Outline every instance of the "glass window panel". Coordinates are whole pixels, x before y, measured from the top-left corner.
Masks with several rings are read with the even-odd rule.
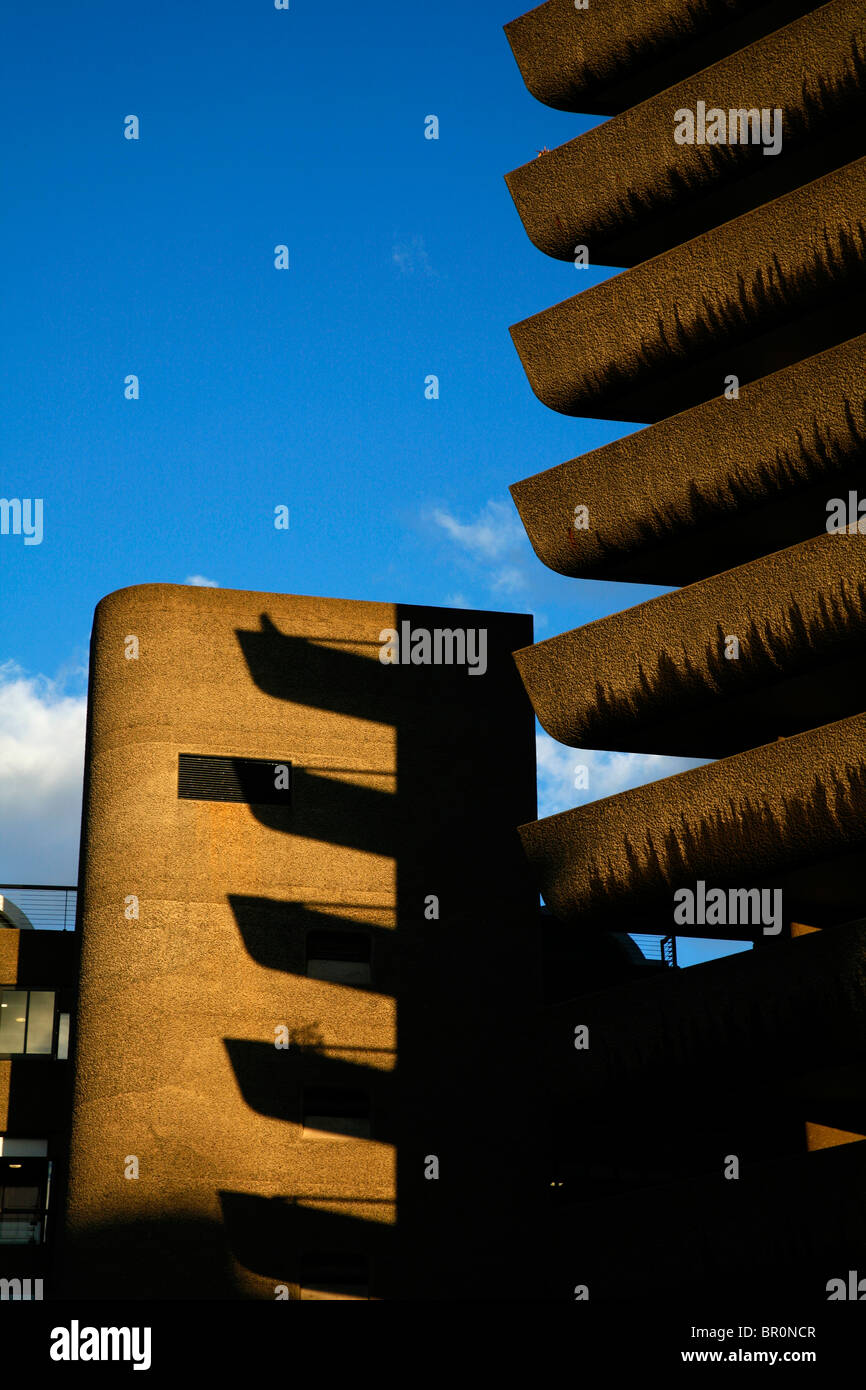
[[[0,1157],[12,1158],[29,1157],[48,1157],[48,1141],[44,1139],[32,1139],[6,1135],[0,1137]]]
[[[16,1212],[34,1212],[40,1210],[40,1189],[35,1186],[6,1186],[3,1190],[3,1213]]]
[[[323,981],[351,985],[367,985],[371,983],[371,969],[369,963],[363,962],[310,958],[307,967],[308,977]]]
[[[57,1058],[65,1061],[68,1057],[68,1050],[70,1023],[70,1016],[67,1012],[59,1015],[58,1029]]]
[[[30,995],[26,1050],[28,1054],[50,1055],[52,1051],[54,1023],[54,992],[36,992],[31,991]]]
[[[371,1138],[370,1100],[365,1093],[347,1088],[333,1087],[306,1087],[303,1094],[303,1127],[306,1134],[312,1132],[363,1138]]]
[[[365,1255],[343,1252],[331,1254],[317,1253],[301,1257],[300,1278],[300,1299],[306,1301],[353,1299],[369,1299],[369,1284],[368,1261]]]
[[[353,985],[366,985],[371,983],[371,939],[369,933],[361,932],[314,930],[307,934],[307,975],[320,980]]]
[[[3,990],[0,994],[0,1053],[23,1053],[26,1022],[27,996],[26,991]]]
[[[41,1243],[42,1235],[42,1216],[0,1216],[0,1245],[7,1244],[30,1244]]]
[[[371,957],[371,941],[368,933],[358,932],[316,930],[308,933],[307,942],[307,953],[310,958],[369,962]]]

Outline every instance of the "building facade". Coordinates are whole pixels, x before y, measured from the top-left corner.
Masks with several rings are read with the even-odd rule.
[[[521,1243],[534,1156],[532,1127],[514,1113],[532,1085],[521,1025],[540,1003],[541,966],[536,947],[537,905],[515,828],[534,815],[534,720],[511,655],[531,638],[531,619],[518,616],[149,584],[112,594],[99,605],[93,631],[81,870],[81,957],[63,1291],[70,1298],[484,1297]]]
[[[529,92],[558,109],[611,117],[506,177],[529,239],[562,265],[563,301],[511,327],[531,389],[546,406],[571,416],[627,421],[645,428],[516,483],[511,491],[538,559],[566,576],[682,587],[521,652],[515,658],[542,725],[570,746],[717,760],[522,827],[521,839],[540,888],[562,930],[586,938],[627,928],[754,941],[750,953],[561,1002],[548,1013],[539,1050],[559,1175],[545,1244],[550,1297],[609,1301],[780,1294],[817,1302],[861,1259],[866,1227],[866,934],[862,866],[866,837],[864,442],[866,124],[863,120],[866,19],[857,0],[754,5],[747,0],[546,1],[505,28]],[[597,266],[623,269],[583,288],[578,278]]]
[[[56,1262],[68,1152],[71,1089],[69,1035],[77,981],[77,942],[74,932],[75,890],[60,889],[49,892],[18,885],[0,889],[0,1299],[41,1299],[56,1287]]]

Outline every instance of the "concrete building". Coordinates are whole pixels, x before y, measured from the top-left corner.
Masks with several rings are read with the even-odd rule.
[[[120,590],[99,604],[93,631],[78,934],[47,943],[14,893],[0,916],[0,988],[14,1011],[0,1055],[0,1225],[17,1236],[0,1258],[10,1277],[50,1277],[52,1296],[139,1299],[543,1299],[604,1302],[783,1296],[809,1305],[860,1264],[866,1235],[866,930],[861,866],[866,839],[864,536],[857,524],[864,444],[866,123],[861,121],[864,15],[854,0],[676,0],[597,3],[549,0],[506,28],[529,91],[556,108],[610,115],[611,120],[507,176],[518,212],[534,245],[562,261],[566,294],[587,261],[624,270],[511,329],[532,390],[562,413],[640,423],[636,433],[516,483],[511,491],[539,560],[567,576],[682,586],[625,612],[534,645],[529,617],[160,585]],[[532,712],[567,746],[715,758],[702,767],[536,821]],[[682,971],[648,967],[625,934],[648,931],[667,943],[682,935],[754,939],[751,953]],[[58,1251],[45,1236],[63,1213],[66,1239]],[[61,1018],[75,1012],[69,1062]]]
[[[535,1127],[514,1115],[533,1085],[523,1026],[540,1004],[541,963],[536,940],[537,906],[515,828],[535,815],[534,721],[511,654],[531,641],[531,619],[519,616],[148,584],[112,594],[98,606],[93,632],[81,871],[81,959],[63,1293],[70,1298],[471,1298],[489,1296],[530,1235],[524,1198],[534,1186]]]
[[[642,931],[755,939],[752,953],[600,992],[588,976],[585,993],[548,1011],[540,1043],[557,1205],[545,1228],[549,1297],[611,1300],[780,1293],[826,1300],[829,1281],[858,1266],[866,1233],[866,936],[862,865],[866,845],[865,520],[857,526],[864,443],[866,126],[862,118],[866,20],[856,0],[752,5],[743,0],[594,3],[549,0],[505,28],[529,91],[559,109],[608,114],[611,120],[509,174],[507,182],[530,239],[563,262],[564,301],[511,328],[531,388],[545,405],[567,414],[643,423],[644,429],[516,484],[511,491],[538,558],[564,575],[686,586],[515,654],[537,716],[554,737],[572,746],[695,756],[719,761],[521,828],[524,849],[561,931],[586,939],[640,922]],[[775,917],[674,914],[712,892],[718,903],[773,902]],[[575,295],[575,265],[625,266],[625,271]]]
[[[77,953],[74,933],[75,893],[73,889],[42,890],[19,885],[0,889],[0,1297],[47,1298],[54,1279],[56,1254],[62,1211],[61,1194],[66,1172],[70,1119],[69,1034],[77,974]]]
[[[535,814],[534,721],[513,657],[533,636],[529,617],[156,585],[120,591],[98,605],[92,643],[80,889],[75,889],[0,888],[0,1280],[0,1299],[519,1299],[536,1296],[552,1167],[536,1112],[538,1019],[592,978],[599,986],[644,978],[666,967],[648,962],[624,932],[581,941],[539,908],[516,828]],[[513,1271],[534,1269],[532,1289]]]

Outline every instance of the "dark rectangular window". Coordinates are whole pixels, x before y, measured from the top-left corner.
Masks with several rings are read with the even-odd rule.
[[[187,799],[266,805],[286,805],[291,803],[292,766],[290,760],[272,760],[190,754],[180,754],[178,768],[178,798]]]
[[[369,1299],[369,1262],[367,1257],[361,1253],[338,1252],[331,1253],[317,1252],[300,1256],[300,1295],[302,1299],[310,1299],[336,1297]]]
[[[302,1123],[304,1129],[329,1134],[365,1138],[371,1138],[370,1100],[364,1092],[342,1087],[314,1087],[304,1087],[302,1102]]]
[[[36,991],[3,988],[0,992],[0,1054],[51,1055],[54,1041],[55,996],[54,991]]]
[[[350,985],[367,985],[371,983],[371,940],[368,932],[312,930],[306,936],[306,972],[308,977]]]
[[[45,1158],[5,1158],[0,1159],[0,1245],[15,1244],[42,1244],[45,1237],[45,1224],[50,1176],[50,1163]]]

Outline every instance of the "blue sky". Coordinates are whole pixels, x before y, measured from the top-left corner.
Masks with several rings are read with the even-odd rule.
[[[620,422],[575,420],[547,410],[532,394],[508,333],[509,325],[615,272],[551,261],[529,244],[504,182],[504,173],[598,122],[543,107],[527,93],[501,28],[526,6],[490,0],[416,7],[396,0],[295,0],[282,12],[269,0],[143,0],[136,4],[7,0],[2,60],[3,190],[0,496],[44,499],[43,543],[0,537],[0,739],[10,790],[25,766],[43,789],[46,815],[79,727],[92,611],[103,594],[129,584],[197,578],[227,587],[533,612],[542,638],[661,593],[656,588],[563,579],[535,561],[510,501],[508,484],[629,432]],[[683,767],[682,761],[597,757],[589,799]],[[548,814],[582,798],[570,790],[573,753],[547,741],[540,755],[541,809]],[[46,878],[75,879],[74,805],[63,826],[45,827]],[[19,879],[26,847],[9,820],[0,853],[0,877]],[[289,531],[274,530],[274,507],[290,508]],[[290,269],[274,269],[274,247],[289,247]],[[124,399],[127,375],[139,376],[140,399]],[[124,139],[124,118],[140,120],[139,140]],[[439,376],[439,400],[424,399],[429,374]],[[439,140],[425,140],[425,117],[439,119]]]

